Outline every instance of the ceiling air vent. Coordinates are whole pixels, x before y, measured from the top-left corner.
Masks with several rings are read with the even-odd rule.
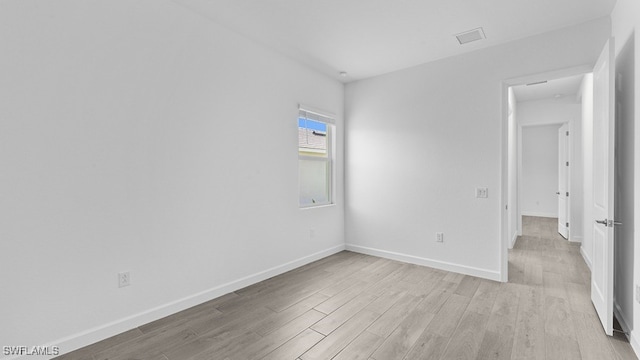
[[[526,86],[531,86],[535,85],[544,84],[548,82],[549,81],[546,80],[542,81],[535,82],[529,83],[527,83]]]
[[[476,29],[475,29],[461,33],[455,35],[457,39],[461,45],[464,44],[479,40],[485,39],[486,37],[482,28],[481,27]]]

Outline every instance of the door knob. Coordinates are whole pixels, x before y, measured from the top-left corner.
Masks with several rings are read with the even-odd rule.
[[[604,225],[608,227],[613,227],[616,225],[622,225],[622,222],[611,220],[606,219],[602,220],[595,220],[596,223]]]
[[[560,195],[560,192],[556,192],[557,195]]]

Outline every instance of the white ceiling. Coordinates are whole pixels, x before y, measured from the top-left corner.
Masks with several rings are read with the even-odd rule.
[[[584,74],[575,76],[557,79],[549,80],[545,83],[537,84],[514,86],[513,88],[515,97],[518,102],[529,101],[570,96],[576,96],[580,88]]]
[[[343,81],[350,81],[370,77],[458,54],[573,25],[610,14],[616,0],[374,0],[173,0],[173,1],[247,37],[283,53],[320,71]],[[460,46],[454,35],[483,26],[487,39]],[[349,73],[345,79],[338,76],[341,70]]]

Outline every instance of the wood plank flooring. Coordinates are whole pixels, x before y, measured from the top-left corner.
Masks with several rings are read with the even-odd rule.
[[[579,246],[568,242],[557,235],[555,219],[525,217],[522,235],[509,255],[509,283],[501,283],[345,251],[105,340],[59,357],[60,360],[124,360],[271,359],[275,360],[356,359],[382,360],[423,359],[637,359],[623,336],[606,337],[589,299],[590,273],[579,253]]]

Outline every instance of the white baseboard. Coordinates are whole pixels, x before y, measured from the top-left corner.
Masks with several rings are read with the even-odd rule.
[[[514,246],[519,235],[517,231],[513,234],[513,235],[510,241],[509,248],[509,249],[513,249]]]
[[[346,244],[346,250],[389,259],[418,265],[427,266],[442,270],[449,271],[496,281],[501,281],[501,276],[500,272],[483,269],[457,264],[430,259],[389,251],[377,249],[351,244]]]
[[[589,258],[584,250],[584,245],[581,245],[580,248],[580,253],[589,269],[592,270],[592,263],[590,258]]]
[[[556,218],[558,217],[557,213],[536,212],[534,212],[522,211],[522,216],[542,217],[551,218]]]
[[[582,237],[580,236],[576,236],[574,237],[570,236],[569,241],[569,242],[576,243],[582,243]]]
[[[640,357],[640,342],[638,338],[638,332],[630,329],[628,319],[625,318],[621,309],[614,299],[614,314],[620,325],[622,329],[626,334],[627,339],[629,340],[631,346],[637,357]]]
[[[60,350],[60,354],[64,354],[148,323],[208,301],[245,287],[278,275],[344,250],[346,246],[342,244],[286,263],[218,286],[148,310],[134,315],[99,326],[65,338],[59,339],[43,346],[50,348],[56,345]],[[52,357],[28,356],[22,356],[2,358],[4,360],[22,360],[48,359]]]
[[[638,337],[638,331],[631,331],[630,336],[630,344],[637,357],[640,358],[640,340]]]
[[[627,338],[629,338],[631,329],[628,325],[628,324],[627,320],[618,303],[617,303],[614,298],[614,314],[620,325],[623,331],[628,334]]]

